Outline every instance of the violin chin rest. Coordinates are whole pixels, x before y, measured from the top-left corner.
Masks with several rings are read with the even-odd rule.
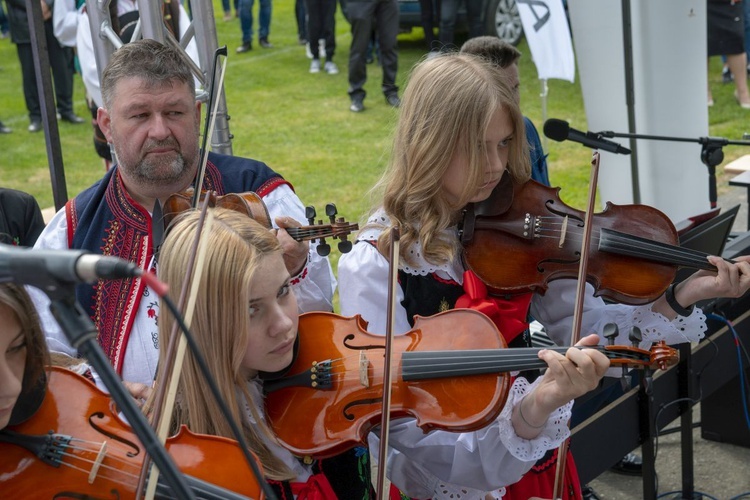
[[[43,372],[41,377],[34,383],[24,380],[22,391],[13,409],[8,425],[18,425],[24,422],[33,416],[40,407],[46,394],[47,383],[46,374]]]
[[[299,334],[295,339],[293,350],[293,354],[292,361],[290,365],[279,371],[275,372],[266,372],[260,371],[258,374],[259,378],[264,381],[270,381],[275,380],[281,378],[286,375],[290,368],[293,366],[298,354],[299,350]]]

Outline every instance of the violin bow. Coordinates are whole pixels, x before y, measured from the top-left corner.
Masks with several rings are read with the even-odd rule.
[[[400,228],[396,226],[390,229],[389,288],[388,292],[387,315],[388,319],[384,347],[383,393],[381,419],[377,485],[377,498],[382,500],[388,498],[386,471],[387,471],[387,462],[390,422],[391,392],[392,366],[391,368],[393,338],[395,325],[395,312],[396,288],[398,284],[398,273],[400,249]]]
[[[208,105],[209,110],[204,131],[200,160],[200,166],[196,176],[195,187],[193,197],[192,206],[197,208],[200,197],[206,169],[208,153],[208,137],[213,134],[215,123],[215,118],[218,111],[218,105],[221,100],[216,98],[216,93],[217,89],[222,89],[226,70],[226,63],[227,47],[223,46],[215,51],[212,75],[212,80],[215,84],[210,91]],[[218,65],[218,57],[223,54],[225,58],[222,62],[221,71],[218,78],[218,82],[215,82],[216,75],[216,69]]]
[[[162,442],[166,442],[171,422],[171,417],[187,344],[184,335],[179,335],[178,325],[176,321],[172,329],[166,355],[167,366],[160,367],[160,373],[154,400],[154,420],[158,439]],[[203,228],[209,230],[213,221],[213,215],[208,213],[208,203],[204,203],[197,226],[196,237],[193,243],[186,273],[186,277],[181,290],[179,302],[179,308],[185,310],[184,314],[185,322],[189,327],[191,322],[204,265],[206,252],[209,244],[208,238],[200,238]],[[144,461],[139,480],[139,487],[136,491],[143,491],[140,484],[141,480],[149,475],[149,482],[146,489],[145,500],[152,500],[155,494],[159,472],[155,466],[150,475],[146,474],[151,462],[147,457]]]
[[[570,344],[573,347],[580,339],[583,309],[583,302],[586,284],[587,269],[593,218],[595,207],[596,190],[598,182],[600,155],[598,151],[593,151],[592,155],[590,181],[586,211],[584,221],[584,228],[582,238],[575,306]],[[554,488],[552,498],[556,500],[563,498],[563,493],[566,463],[566,457],[569,445],[569,439],[565,439],[560,445],[558,451]]]

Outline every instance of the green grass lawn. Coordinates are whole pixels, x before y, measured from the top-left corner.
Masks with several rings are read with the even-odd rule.
[[[348,110],[346,66],[351,38],[348,25],[339,12],[337,19],[337,49],[335,59],[341,71],[338,75],[308,74],[309,63],[302,46],[298,45],[292,2],[274,2],[270,40],[275,47],[262,50],[254,39],[254,51],[243,54],[233,52],[241,41],[239,19],[222,22],[221,3],[217,0],[215,4],[219,45],[228,44],[229,54],[225,84],[234,154],[252,157],[266,162],[293,183],[301,199],[322,209],[325,203],[336,202],[341,214],[349,219],[360,219],[371,205],[368,193],[388,159],[391,136],[398,112],[387,105],[380,90],[381,72],[377,64],[368,65],[367,95],[364,113],[354,114]],[[0,185],[31,192],[44,208],[53,205],[44,134],[26,132],[28,122],[15,47],[6,39],[0,41],[0,119],[15,129],[12,134],[0,136]],[[72,197],[103,174],[103,164],[94,152],[90,126],[60,122],[60,131],[68,196]],[[590,150],[565,141],[549,148],[550,176],[553,184],[561,186],[563,199],[573,206],[582,207],[588,184]],[[710,114],[710,134],[738,140],[742,137],[745,114],[730,97],[734,86],[721,84],[719,62],[717,57],[711,68],[711,82],[716,103]],[[585,129],[586,120],[579,84],[558,80],[550,80],[546,115],[569,120],[577,129]],[[543,120],[539,95],[540,85],[527,47],[523,41],[519,48],[526,55],[521,59],[522,109],[541,128]],[[422,32],[399,35],[399,85],[403,86],[411,67],[425,55]],[[76,74],[75,109],[80,116],[87,116],[83,85]],[[740,147],[727,147],[725,163],[742,154]],[[719,168],[720,190],[728,188]]]

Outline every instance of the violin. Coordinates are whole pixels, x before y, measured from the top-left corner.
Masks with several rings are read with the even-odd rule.
[[[120,419],[110,397],[84,378],[66,369],[51,366],[48,373],[49,382],[44,400],[39,410],[27,421],[0,431],[0,481],[4,498],[136,498],[139,473],[146,451],[129,426]],[[168,438],[166,448],[197,498],[232,499],[261,498],[261,490],[237,443],[229,438],[195,434],[183,426],[177,434]],[[159,480],[157,495],[161,498],[174,498],[167,483]]]
[[[560,188],[550,188],[532,180],[518,185],[507,172],[488,200],[467,206],[460,229],[464,266],[476,273],[483,282],[496,293],[524,293],[532,291],[545,292],[549,281],[561,278],[577,278],[583,229],[584,213],[563,203],[559,197]],[[680,247],[676,228],[665,214],[648,205],[616,205],[608,202],[604,210],[593,215],[592,236],[586,280],[594,286],[596,294],[623,304],[642,305],[656,300],[673,281],[679,267],[717,271],[706,259],[708,254]]]
[[[319,244],[316,251],[322,256],[326,256],[330,251],[330,246],[325,242],[325,238],[339,239],[338,249],[344,254],[352,249],[352,243],[347,240],[347,236],[358,229],[358,224],[347,222],[344,218],[336,217],[337,213],[336,207],[333,203],[326,205],[326,214],[330,221],[325,225],[321,219],[315,224],[316,211],[313,207],[306,207],[306,216],[310,224],[309,226],[286,228],[287,233],[298,242],[318,240]],[[252,218],[268,229],[272,229],[272,222],[267,208],[259,195],[255,192],[233,193],[217,196],[214,192],[208,193],[202,192],[201,197],[201,204],[207,202],[209,207],[221,207],[242,213]],[[194,191],[192,187],[185,191],[171,195],[165,202],[163,209],[163,218],[165,228],[180,213],[193,207],[192,202]]]
[[[329,457],[365,442],[367,434],[373,427],[380,424],[384,375],[383,364],[384,337],[366,332],[362,316],[342,317],[332,313],[314,312],[300,315],[298,353],[291,367],[279,378],[264,381],[266,412],[269,423],[283,445],[298,456]],[[471,309],[454,309],[429,317],[416,316],[414,328],[405,334],[393,337],[393,377],[390,418],[413,417],[425,432],[435,429],[459,432],[477,430],[496,419],[506,402],[511,382],[509,372],[547,366],[537,355],[540,348],[506,348],[505,341],[493,322],[486,315]],[[677,351],[660,341],[650,351],[628,346],[593,346],[608,357],[613,365],[665,368],[677,360]],[[568,347],[551,347],[564,355]]]

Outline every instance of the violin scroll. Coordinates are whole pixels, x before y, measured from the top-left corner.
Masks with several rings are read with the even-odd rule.
[[[615,366],[647,368],[652,369],[659,369],[663,370],[677,363],[679,359],[679,355],[677,350],[669,346],[663,341],[658,341],[652,345],[650,349],[646,350],[630,346],[603,346],[603,352],[610,360],[611,365]]]
[[[286,228],[287,232],[297,241],[302,241],[307,240],[318,241],[317,251],[319,255],[325,257],[330,253],[330,246],[324,239],[329,237],[340,240],[338,244],[338,248],[341,253],[348,253],[352,248],[352,244],[346,237],[351,233],[358,230],[358,224],[348,222],[343,218],[336,218],[337,212],[336,204],[330,203],[326,205],[326,214],[329,219],[329,224],[324,224],[322,218],[315,222],[317,214],[313,206],[306,206],[306,217],[310,225],[297,228]]]
[[[330,247],[324,239],[329,238],[339,239],[338,248],[340,252],[345,253],[351,251],[352,243],[346,239],[348,235],[358,230],[358,224],[348,222],[342,217],[336,217],[337,211],[335,204],[329,203],[326,207],[326,213],[330,222],[324,224],[322,219],[315,223],[316,213],[315,208],[311,206],[306,207],[306,217],[311,225],[306,226],[286,228],[287,233],[298,242],[307,241],[319,241],[317,251],[320,256],[327,256],[330,252]],[[260,196],[256,192],[231,193],[224,195],[218,195],[214,192],[202,192],[200,203],[208,203],[208,207],[219,207],[239,212],[248,216],[269,229],[273,227],[269,212]],[[164,204],[163,211],[163,221],[165,228],[182,212],[192,208],[193,187],[185,191],[171,195]]]

